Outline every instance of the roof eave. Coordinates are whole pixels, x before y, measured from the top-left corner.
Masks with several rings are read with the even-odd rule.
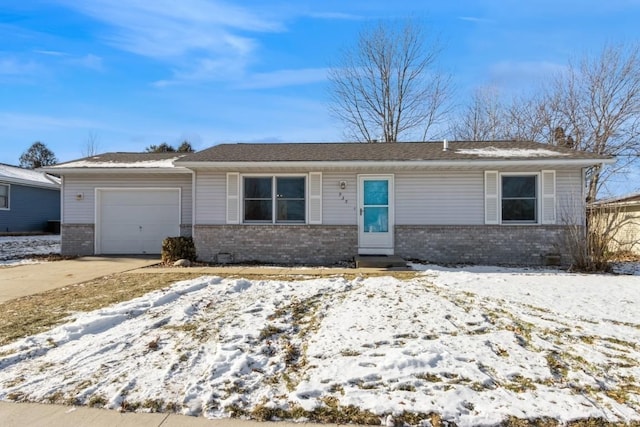
[[[8,177],[0,177],[0,182],[7,183],[14,185],[19,185],[39,188],[52,189],[60,189],[61,185],[57,183],[53,182],[49,183],[43,182],[39,182]]]
[[[235,161],[231,162],[223,161],[181,161],[180,166],[191,169],[191,168],[240,169],[263,168],[328,168],[353,168],[380,167],[401,169],[405,168],[426,167],[467,167],[471,166],[480,167],[525,166],[564,166],[589,167],[598,164],[614,164],[616,159],[568,159],[564,158],[560,159],[537,158],[535,159],[519,159],[515,160],[497,159],[487,159],[479,160],[473,159],[451,160],[412,160],[378,161],[367,160],[353,161],[246,161]]]
[[[161,174],[188,174],[192,172],[189,169],[182,167],[154,168],[156,167],[110,167],[106,168],[102,167],[91,167],[69,168],[59,167],[61,168],[43,168],[43,170],[49,173],[60,175],[79,174],[84,174],[88,173],[93,174],[112,174],[119,173],[117,174],[129,173],[136,174],[149,173],[151,172]]]

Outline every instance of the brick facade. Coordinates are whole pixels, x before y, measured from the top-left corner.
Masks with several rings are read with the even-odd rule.
[[[560,255],[560,262],[568,264],[569,256],[562,243],[563,226],[395,226],[395,254],[405,258],[439,263],[542,265],[548,255]],[[305,264],[328,265],[351,260],[357,253],[357,226],[318,226],[302,225],[298,226],[248,225],[195,226],[194,239],[199,260],[210,262],[255,262],[285,264]]]
[[[94,245],[95,239],[95,229],[94,224],[61,224],[61,254],[68,256],[87,256],[96,254]],[[192,226],[189,224],[184,224],[180,226],[180,235],[186,237],[190,237],[192,233]]]
[[[94,255],[94,224],[61,224],[61,254],[68,256],[79,256]]]
[[[329,265],[344,261],[352,260],[357,253],[357,226],[300,225],[197,225],[194,231],[194,239],[198,258],[207,262],[215,262],[223,259],[227,262],[250,262],[254,261],[266,263]]]
[[[395,254],[408,259],[416,259],[436,263],[506,264],[517,265],[541,265],[549,255],[560,255],[560,263],[567,264],[571,261],[563,240],[565,227],[558,225],[543,225],[525,226],[512,225],[506,226],[478,225],[476,226],[395,226]]]
[[[184,224],[180,225],[180,236],[183,237],[191,237],[192,235],[192,225],[190,224]]]
[[[561,264],[569,264],[570,257],[562,242],[564,227],[559,225],[513,226],[486,225],[468,226],[395,226],[395,254],[405,258],[437,263],[537,265],[545,264],[545,256],[559,254]],[[329,265],[352,260],[358,250],[358,231],[356,226],[308,225],[200,225],[194,227],[194,238],[198,259],[207,262],[254,262],[286,264]],[[94,255],[94,224],[62,224],[61,229],[62,242],[61,253],[65,255]],[[180,230],[181,236],[189,236],[193,233],[191,225],[181,225]]]

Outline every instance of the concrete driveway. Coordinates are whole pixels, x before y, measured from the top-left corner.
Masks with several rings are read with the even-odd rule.
[[[13,299],[46,291],[78,283],[113,274],[150,266],[160,262],[159,257],[150,258],[146,257],[100,257],[92,256],[74,259],[36,264],[27,264],[0,268],[0,303]]]

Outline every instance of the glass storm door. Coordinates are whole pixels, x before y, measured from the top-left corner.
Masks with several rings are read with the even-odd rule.
[[[358,180],[359,186],[359,214],[358,218],[359,232],[359,254],[368,254],[393,255],[393,250],[394,217],[393,192],[394,183],[392,175],[360,175]]]

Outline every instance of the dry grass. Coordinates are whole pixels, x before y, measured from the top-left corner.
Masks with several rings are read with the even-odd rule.
[[[152,267],[148,273],[121,273],[100,278],[83,283],[5,302],[0,304],[0,345],[4,345],[22,337],[42,332],[68,320],[74,313],[90,311],[135,298],[152,291],[164,288],[178,281],[200,277],[202,273],[193,273],[181,269],[175,272],[153,272]],[[246,416],[257,420],[294,419],[304,418],[312,422],[334,423],[379,424],[386,414],[376,415],[352,406],[342,406],[336,397],[329,396],[322,400],[324,404],[312,411],[306,411],[295,405],[288,409],[276,409],[258,405],[252,412],[242,408],[226,408],[232,416]],[[313,297],[310,301],[294,301],[279,312],[279,316],[290,316],[295,319],[304,338],[304,332],[315,327],[314,309],[317,302]],[[441,419],[440,415],[435,413],[426,414],[407,412],[394,417],[395,425],[417,425],[428,419],[434,427],[454,425]],[[131,402],[124,400],[121,410],[135,410],[140,407],[155,411],[176,412],[180,405],[154,400],[142,402]],[[531,419],[509,418],[499,425],[509,427],[557,427],[562,424],[555,419],[545,418]],[[590,418],[570,422],[564,425],[572,427],[621,426],[640,427],[639,422],[623,423]],[[566,375],[566,362],[558,354],[548,353],[547,358],[551,372],[561,379]],[[517,391],[535,390],[535,385],[530,379],[516,376],[503,387]],[[628,393],[638,394],[637,388],[628,386],[607,391],[609,396],[618,401],[625,401]],[[522,336],[527,343],[530,325],[523,322],[514,322],[506,327]],[[302,277],[270,275],[242,275],[251,280],[300,280]],[[304,349],[290,343],[289,362],[298,364],[304,356]],[[416,378],[429,382],[447,382],[445,378],[430,373],[416,374]],[[380,273],[372,275],[392,275],[401,280],[409,280],[416,276],[415,272]],[[292,371],[273,381],[295,384],[297,379],[289,377]],[[93,396],[88,406],[104,406],[104,397]],[[623,347],[635,348],[633,343],[610,339],[610,343]],[[195,323],[182,326],[185,331],[195,333],[199,328]],[[340,384],[334,384],[331,391],[337,394],[343,394],[344,390]],[[156,350],[158,339],[149,342],[149,350]],[[586,343],[593,342],[594,337],[580,336],[581,340]],[[403,384],[397,388],[412,391],[411,384]],[[6,398],[18,401],[25,398],[18,394]],[[60,396],[54,394],[48,399],[52,402],[59,402]],[[360,275],[355,273],[343,276],[349,280]],[[373,384],[362,388],[375,388]],[[240,387],[239,383],[229,387]]]
[[[153,268],[149,268],[149,273],[120,273],[65,287],[0,303],[0,312],[4,314],[0,318],[0,347],[23,337],[43,332],[65,321],[76,312],[87,312],[138,297],[152,291],[164,288],[178,281],[191,279],[204,275],[200,272],[198,273],[178,268],[175,273],[153,272]],[[251,280],[275,280],[285,281],[301,280],[298,276],[243,274],[242,277]],[[402,280],[407,280],[415,277],[416,272],[381,272],[373,275],[392,275]],[[355,271],[353,275],[346,275],[345,278],[352,279],[359,276]],[[240,278],[237,274],[229,274],[229,278]]]
[[[90,281],[8,301],[0,304],[0,310],[3,314],[0,318],[0,345],[4,345],[20,338],[42,332],[67,320],[73,313],[90,311],[135,298],[152,291],[166,287],[178,281],[191,279],[200,276],[200,274],[184,273],[166,273],[162,274],[146,273],[142,274],[120,273],[96,279]]]

